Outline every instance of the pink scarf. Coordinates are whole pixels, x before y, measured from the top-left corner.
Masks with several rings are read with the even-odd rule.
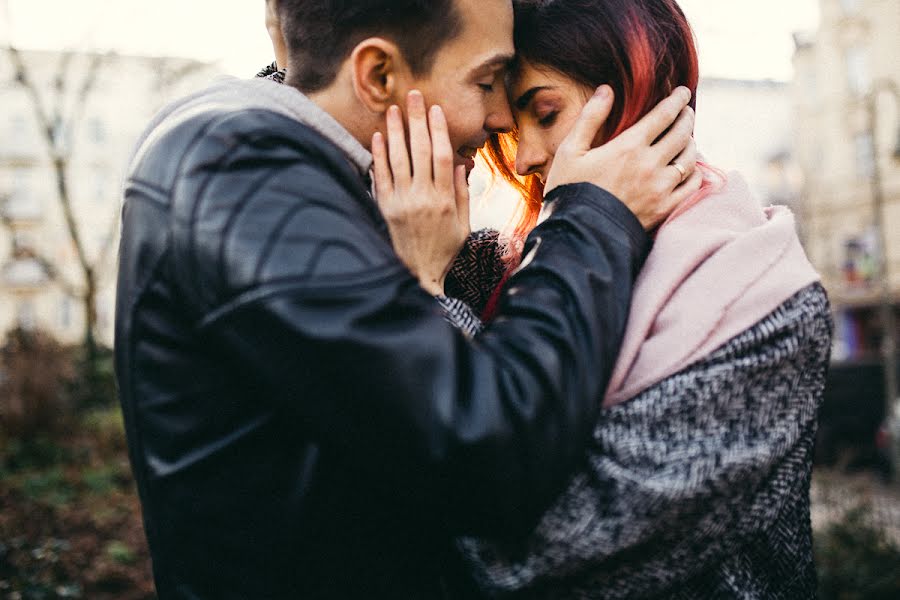
[[[757,323],[801,289],[819,280],[819,276],[808,260],[796,234],[794,217],[787,207],[762,208],[751,195],[746,183],[737,173],[730,173],[724,188],[681,213],[660,229],[653,248],[636,282],[623,344],[604,401],[605,408],[625,401],[706,356],[729,340]]]

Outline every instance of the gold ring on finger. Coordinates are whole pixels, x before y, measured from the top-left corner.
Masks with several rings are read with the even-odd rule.
[[[684,182],[687,176],[687,172],[684,166],[683,166],[676,161],[674,161],[670,164],[680,173],[680,183]]]

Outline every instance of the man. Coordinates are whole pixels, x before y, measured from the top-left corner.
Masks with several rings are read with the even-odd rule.
[[[681,177],[652,143],[688,102],[674,95],[632,136],[590,152],[586,151],[610,99],[596,99],[554,176],[556,209],[528,240],[529,263],[512,278],[495,322],[472,343],[450,327],[391,247],[384,221],[370,195],[368,140],[385,126],[385,112],[415,89],[443,107],[457,164],[466,164],[489,133],[513,127],[501,80],[513,53],[510,0],[381,0],[368,2],[281,0],[276,5],[288,48],[288,86],[265,81],[226,81],[171,106],[152,123],[134,158],[126,185],[117,309],[116,371],[160,598],[460,598],[462,581],[452,569],[452,538],[463,533],[511,537],[526,532],[558,492],[587,443],[623,330],[633,280],[650,242],[639,221],[651,227],[671,209]],[[692,122],[681,117],[666,137],[687,146]]]

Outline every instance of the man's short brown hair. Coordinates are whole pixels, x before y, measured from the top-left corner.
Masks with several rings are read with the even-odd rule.
[[[276,0],[283,31],[291,60],[291,71],[288,75],[290,83],[305,92],[313,92],[323,89],[333,82],[341,64],[358,43],[367,37],[376,36],[385,37],[397,44],[415,75],[429,72],[438,49],[461,32],[462,20],[454,0]]]

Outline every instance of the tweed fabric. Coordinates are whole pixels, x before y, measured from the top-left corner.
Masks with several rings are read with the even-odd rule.
[[[483,324],[481,320],[467,303],[459,298],[449,297],[445,295],[434,296],[439,303],[445,319],[445,320],[463,333],[467,338],[471,339],[483,330]]]
[[[278,67],[277,62],[273,62],[259,71],[255,77],[268,79],[280,84],[284,83],[286,76],[286,70]]]
[[[815,598],[816,579],[812,556],[809,496],[812,451],[830,350],[832,327],[826,292],[815,283],[789,299],[767,317],[707,357],[622,404],[604,410],[596,427],[586,462],[528,539],[512,546],[465,538],[459,545],[482,588],[492,595],[534,599],[700,598]]]
[[[458,299],[467,304],[475,314],[481,315],[491,295],[504,276],[507,264],[502,260],[502,246],[499,232],[492,229],[482,229],[471,233],[464,246],[452,264],[445,283],[446,296]]]

